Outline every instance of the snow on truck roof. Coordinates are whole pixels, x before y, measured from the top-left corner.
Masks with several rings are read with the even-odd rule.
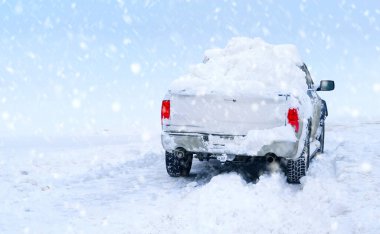
[[[176,93],[181,92],[203,95],[211,93],[231,94],[238,93],[240,94],[256,92],[263,93],[273,92],[290,93],[294,95],[300,94],[302,90],[307,89],[305,74],[300,68],[303,63],[295,46],[290,44],[278,45],[272,45],[259,38],[236,37],[231,39],[225,48],[218,48],[205,51],[205,62],[191,66],[188,74],[182,76],[171,84],[170,91]]]

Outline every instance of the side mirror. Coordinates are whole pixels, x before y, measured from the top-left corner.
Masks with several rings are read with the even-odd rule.
[[[335,85],[334,81],[330,80],[321,80],[320,82],[320,86],[318,87],[316,91],[331,91],[335,89]]]

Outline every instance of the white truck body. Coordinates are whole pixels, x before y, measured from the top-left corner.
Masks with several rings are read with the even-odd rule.
[[[267,158],[271,161],[279,159],[285,166],[289,183],[297,182],[305,174],[311,157],[318,151],[323,152],[324,134],[324,120],[327,115],[327,108],[325,103],[315,91],[328,91],[333,90],[335,86],[333,81],[321,81],[320,87],[315,87],[314,83],[306,66],[299,57],[297,50],[294,45],[271,45],[258,38],[233,38],[224,49],[213,49],[205,52],[206,58],[203,63],[193,66],[190,74],[184,75],[173,82],[162,103],[161,119],[162,123],[162,145],[165,150],[167,171],[169,175],[174,176],[188,175],[190,170],[193,156],[201,160],[215,158],[223,162],[228,161],[247,161],[247,158]]]
[[[301,102],[295,97],[288,94],[274,93],[269,94],[235,95],[222,95],[218,94],[198,95],[192,95],[184,93],[175,93],[169,92],[164,99],[170,101],[170,118],[163,120],[162,144],[166,151],[172,151],[178,148],[183,148],[188,152],[213,154],[217,155],[226,154],[231,155],[264,156],[268,154],[274,154],[282,157],[293,158],[297,156],[298,146],[298,142],[302,135],[303,117],[299,116],[299,129],[296,133],[294,129],[289,130],[295,137],[287,139],[279,138],[275,135],[271,142],[262,142],[263,145],[255,150],[253,154],[244,148],[248,133],[255,131],[255,134],[264,134],[269,129],[273,129],[289,125],[287,115],[289,109],[302,107]],[[300,115],[303,111],[298,111]]]

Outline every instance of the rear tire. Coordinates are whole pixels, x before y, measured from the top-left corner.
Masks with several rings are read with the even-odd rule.
[[[306,172],[309,166],[310,160],[310,137],[311,131],[310,126],[311,122],[309,121],[308,127],[307,130],[308,132],[305,141],[304,148],[302,152],[300,157],[294,160],[290,159],[287,162],[286,174],[287,176],[287,182],[290,183],[296,184],[300,183],[300,179],[307,174],[306,173]]]
[[[325,125],[324,122],[322,126],[321,125],[322,130],[321,128],[321,133],[319,138],[320,146],[320,153],[324,153],[324,146],[325,130]]]
[[[300,179],[304,176],[306,175],[306,161],[304,156],[303,155],[298,158],[299,159],[293,160],[288,160],[287,165],[287,182],[290,183],[300,183]]]
[[[167,151],[165,151],[166,164],[166,169],[168,174],[172,177],[178,177],[182,176],[186,177],[189,176],[190,170],[191,170],[192,162],[193,157],[191,153],[189,153],[184,150],[176,150],[171,153]]]

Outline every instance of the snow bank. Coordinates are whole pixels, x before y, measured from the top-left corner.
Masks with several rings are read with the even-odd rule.
[[[199,232],[206,233],[327,233],[334,230],[330,227],[332,220],[329,219],[329,203],[322,200],[326,198],[323,194],[312,188],[307,192],[303,192],[302,189],[288,185],[281,174],[277,173],[270,176],[266,175],[261,176],[260,181],[256,184],[248,184],[237,174],[232,173],[228,174],[223,174],[213,178],[207,185],[195,189],[183,198],[183,203],[171,207],[170,219],[166,219],[157,228],[163,230],[181,225],[181,233],[195,233]],[[310,196],[318,200],[310,201]],[[188,224],[184,220],[192,220]],[[305,208],[303,204],[310,204]],[[316,192],[318,196],[313,196]],[[171,233],[177,233],[173,231]]]
[[[205,62],[192,66],[189,74],[183,76],[173,82],[171,88],[171,92],[182,92],[199,94],[216,93],[230,94],[235,93],[252,93],[252,89],[256,92],[279,92],[290,93],[297,96],[307,88],[305,80],[305,74],[298,66],[303,65],[295,45],[271,45],[259,38],[253,38],[237,37],[230,40],[225,48],[210,49],[205,52]]]
[[[0,198],[2,202],[0,213],[0,233],[202,233],[379,233],[380,201],[380,169],[380,149],[380,124],[330,126],[326,132],[326,153],[319,155],[311,162],[307,177],[302,178],[301,185],[288,185],[284,173],[265,174],[259,177],[258,183],[248,183],[235,172],[225,173],[224,167],[214,161],[206,162],[193,161],[192,176],[185,178],[173,178],[168,176],[165,170],[165,161],[158,135],[147,142],[132,136],[123,138],[124,143],[115,137],[101,141],[97,138],[90,138],[81,143],[71,144],[72,140],[62,138],[52,146],[38,143],[25,145],[22,138],[12,144],[5,143],[0,149]]]

